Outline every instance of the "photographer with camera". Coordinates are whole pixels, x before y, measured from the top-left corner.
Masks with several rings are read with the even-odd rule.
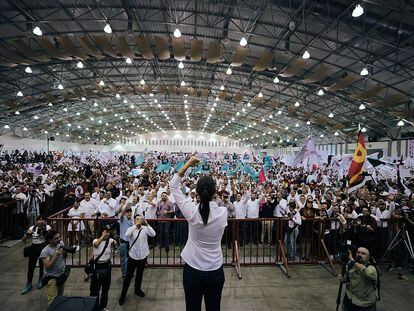
[[[28,195],[26,201],[26,212],[29,224],[31,226],[35,225],[36,219],[38,215],[39,217],[40,211],[41,198],[39,194],[36,190],[34,185],[30,183],[29,188]]]
[[[96,296],[99,303],[99,310],[107,310],[106,308],[108,300],[108,293],[110,288],[111,282],[111,263],[110,258],[113,248],[117,248],[117,242],[110,237],[111,233],[111,226],[107,226],[102,228],[100,232],[100,237],[94,240],[93,245],[94,270],[91,275],[90,296]],[[99,292],[101,290],[101,297],[99,300]]]
[[[346,283],[346,288],[343,303],[343,311],[374,311],[376,307],[376,303],[378,299],[377,287],[379,284],[378,274],[375,266],[370,264],[370,255],[369,250],[363,247],[359,247],[356,252],[356,258],[354,259],[351,251],[348,249],[348,262],[345,268],[345,276],[340,275],[340,281]]]
[[[42,250],[46,245],[46,237],[47,231],[51,230],[50,226],[46,224],[46,219],[42,216],[38,216],[36,220],[36,225],[29,227],[27,231],[22,239],[25,243],[29,239],[31,239],[31,245],[26,247],[24,253],[25,257],[28,256],[28,262],[27,283],[26,287],[21,290],[21,295],[28,293],[32,288],[32,281],[37,262],[39,259],[39,280],[37,284],[37,288],[40,289],[42,288],[42,280],[44,273],[43,261],[38,258]]]
[[[45,269],[45,275],[42,280],[42,286],[46,286],[46,290],[49,304],[51,304],[57,295],[63,295],[64,285],[70,273],[70,267],[67,267],[65,263],[66,253],[75,253],[77,247],[67,247],[61,240],[61,234],[56,230],[52,229],[47,232],[46,239],[48,245],[43,248],[39,257],[42,261]]]
[[[135,225],[127,229],[125,236],[129,241],[127,267],[126,275],[123,282],[122,291],[119,300],[120,305],[124,304],[128,289],[134,273],[136,269],[135,284],[135,294],[140,297],[145,297],[145,293],[142,291],[141,286],[144,269],[147,262],[147,256],[149,255],[148,236],[153,238],[156,234],[153,228],[150,226],[142,215],[137,215],[135,218]]]

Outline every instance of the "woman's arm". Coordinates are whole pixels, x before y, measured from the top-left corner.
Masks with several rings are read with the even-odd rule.
[[[170,186],[171,192],[175,200],[177,205],[186,219],[191,219],[193,212],[195,206],[191,199],[185,196],[182,192],[180,186],[181,186],[182,178],[189,167],[196,166],[199,164],[200,160],[195,157],[191,157],[179,171],[175,174],[170,182]]]

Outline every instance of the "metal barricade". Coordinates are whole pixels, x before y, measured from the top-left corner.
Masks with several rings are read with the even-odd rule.
[[[354,232],[355,228],[353,224],[342,226],[337,218],[314,218],[302,219],[302,225],[292,225],[287,218],[272,218],[238,219],[230,218],[222,239],[221,246],[223,254],[223,264],[227,266],[234,266],[239,277],[241,278],[241,266],[252,265],[279,265],[289,277],[289,264],[324,264],[330,272],[335,273],[333,264],[342,245],[350,239],[359,246],[358,234]],[[72,255],[68,255],[68,263],[75,267],[84,266],[92,256],[92,242],[94,238],[98,238],[98,232],[104,226],[109,225],[113,228],[117,228],[118,218],[67,218],[67,213],[70,207],[48,217],[48,224],[59,231],[65,244],[80,244],[80,251]],[[148,265],[154,267],[176,267],[185,265],[180,255],[186,243],[188,236],[188,222],[184,219],[146,219],[156,232],[156,237],[148,237],[150,252],[148,258]],[[387,230],[378,230],[378,236],[387,235],[389,242],[396,232],[393,222],[387,221]],[[112,255],[112,263],[116,266],[120,265],[119,257],[116,250]],[[376,255],[377,247],[384,241],[376,239],[375,249],[371,252]],[[79,225],[80,230],[76,231]]]

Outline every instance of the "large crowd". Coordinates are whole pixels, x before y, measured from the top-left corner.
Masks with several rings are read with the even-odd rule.
[[[327,163],[310,169],[289,167],[278,158],[273,158],[264,166],[264,159],[252,156],[248,163],[241,164],[242,155],[225,155],[209,154],[204,156],[202,169],[186,172],[181,192],[197,205],[201,199],[196,193],[196,185],[200,175],[209,174],[215,182],[216,190],[214,201],[227,209],[228,218],[243,219],[262,219],[258,222],[248,221],[240,223],[237,237],[240,247],[247,243],[275,244],[276,219],[284,219],[283,240],[287,255],[290,260],[311,259],[315,231],[322,235],[331,256],[336,256],[341,244],[348,240],[360,246],[364,246],[379,259],[385,254],[388,244],[399,230],[405,228],[411,231],[414,226],[414,186],[413,177],[401,181],[386,179],[370,181],[356,191],[349,193],[345,176],[341,176]],[[15,151],[11,153],[4,153],[1,158],[0,175],[0,202],[16,200],[13,216],[24,220],[31,231],[50,215],[68,207],[67,216],[75,218],[118,218],[118,231],[121,244],[127,240],[127,229],[134,225],[135,216],[143,216],[148,219],[184,218],[168,185],[172,175],[180,167],[179,163],[189,158],[190,154],[148,154],[144,156],[121,154],[80,153]],[[71,222],[66,230],[70,233],[70,244],[92,243],[87,238],[96,231],[93,220]],[[148,237],[158,236],[153,240],[168,253],[170,245],[170,222],[166,221],[159,224]],[[403,243],[394,251],[396,260],[402,260],[406,255]],[[259,180],[249,172],[263,169],[265,180]],[[125,249],[121,250],[125,257],[121,259],[122,275],[127,276]],[[56,194],[62,195],[59,199],[64,204],[56,204]],[[160,165],[168,161],[170,165],[160,170]],[[316,224],[308,220],[320,219]],[[230,236],[232,228],[227,227],[227,231]],[[34,275],[32,271],[28,283]],[[248,165],[250,170],[242,169]]]

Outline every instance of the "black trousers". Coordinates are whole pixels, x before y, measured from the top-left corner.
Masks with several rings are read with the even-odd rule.
[[[375,304],[371,306],[367,307],[362,307],[352,304],[352,302],[348,297],[347,295],[344,296],[343,305],[343,310],[346,311],[374,311],[375,309]]]
[[[186,307],[186,311],[200,311],[203,295],[204,297],[206,311],[219,311],[223,286],[224,286],[225,279],[223,267],[212,271],[201,271],[193,268],[186,263],[183,272],[183,284],[185,293]]]
[[[127,269],[126,275],[124,279],[122,288],[121,297],[125,297],[128,291],[133,275],[136,269],[135,284],[135,291],[137,291],[141,289],[141,284],[142,282],[144,269],[147,262],[147,258],[145,258],[141,260],[135,260],[128,256]]]
[[[96,263],[96,273],[92,275],[91,279],[90,288],[90,296],[95,296],[99,302],[99,309],[103,309],[106,308],[108,300],[108,293],[110,288],[111,282],[111,263],[109,259],[106,263]],[[99,293],[101,290],[101,297],[99,297]]]
[[[32,244],[31,246],[31,250],[28,259],[29,259],[28,266],[27,279],[27,283],[32,283],[32,282],[37,261],[39,261],[39,280],[43,279],[44,271],[43,263],[42,259],[39,259],[40,254],[42,250],[45,246],[45,244]]]

